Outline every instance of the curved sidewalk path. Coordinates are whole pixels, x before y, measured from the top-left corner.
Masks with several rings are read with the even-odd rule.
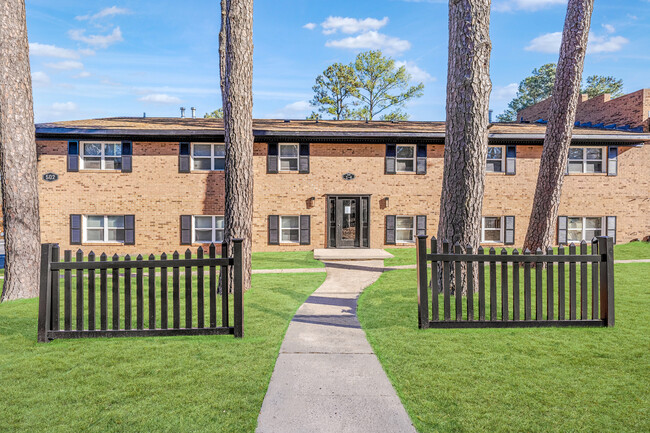
[[[377,280],[383,271],[383,260],[326,262],[327,279],[299,309],[288,327],[258,420],[257,433],[326,432],[416,432],[397,395],[370,346],[356,316],[357,299],[362,290]]]

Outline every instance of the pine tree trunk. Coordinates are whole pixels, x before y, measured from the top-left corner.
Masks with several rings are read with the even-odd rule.
[[[449,5],[449,57],[448,66],[446,139],[444,157],[444,168],[438,232],[439,247],[444,239],[454,244],[459,243],[463,248],[469,245],[476,249],[480,241],[480,234],[488,137],[489,113],[489,98],[492,87],[489,74],[491,43],[489,34],[490,14],[490,0],[450,0]],[[466,287],[466,277],[463,272],[462,285]]]
[[[220,79],[220,86],[222,97],[222,107],[226,106],[225,105],[225,78],[226,56],[226,20],[227,0],[221,0],[220,4],[221,8],[221,25],[219,35],[219,57]]]
[[[1,301],[39,296],[40,237],[37,171],[37,150],[35,140],[32,92],[25,10],[24,0],[4,0],[0,8],[0,167],[2,175],[2,206],[4,217],[4,229],[6,246],[6,262],[4,286]]]
[[[226,156],[225,179],[225,239],[229,242],[235,238],[243,238],[244,290],[248,290],[251,285],[253,188],[253,138],[252,113],[253,41],[252,37],[253,25],[253,0],[227,0],[226,21],[226,51],[224,113]]]
[[[551,106],[531,214],[524,247],[534,251],[538,248],[544,249],[553,244],[562,186],[566,169],[569,150],[575,119],[582,78],[583,69],[593,8],[593,0],[569,0],[554,88],[551,101]]]

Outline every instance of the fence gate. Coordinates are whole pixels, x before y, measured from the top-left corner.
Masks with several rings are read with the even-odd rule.
[[[605,236],[592,240],[590,255],[586,241],[581,241],[578,252],[574,244],[570,244],[568,255],[562,245],[558,250],[558,254],[553,254],[553,248],[548,248],[545,255],[539,248],[534,255],[527,249],[522,255],[515,249],[510,255],[504,248],[499,255],[492,247],[487,255],[481,247],[475,255],[470,247],[463,249],[457,243],[452,252],[448,242],[443,242],[443,252],[438,254],[438,245],[435,236],[430,240],[431,254],[427,253],[427,236],[417,236],[418,317],[420,328],[484,328],[527,327],[594,326],[614,326],[614,279],[613,238]],[[455,283],[454,304],[452,309],[452,277]],[[428,263],[431,263],[431,285],[428,276]],[[439,305],[439,293],[442,293],[442,306]],[[523,282],[523,310],[521,287]]]
[[[228,257],[228,243],[221,244],[221,257],[216,257],[216,248],[213,243],[208,249],[209,256],[205,258],[203,249],[199,248],[194,259],[189,248],[182,259],[176,251],[170,260],[164,253],[158,258],[151,254],[146,260],[140,255],[134,261],[127,255],[121,260],[116,254],[109,260],[103,253],[97,262],[93,251],[85,258],[82,250],[77,251],[74,262],[70,250],[65,251],[63,261],[59,261],[59,246],[54,244],[43,244],[41,250],[41,272],[39,301],[38,342],[64,338],[144,336],[203,335],[231,334],[243,338],[242,239],[235,239],[232,246],[233,256]],[[232,287],[228,275],[231,267],[233,276]],[[221,290],[218,294],[219,274],[222,280]],[[207,270],[207,292],[205,287]]]

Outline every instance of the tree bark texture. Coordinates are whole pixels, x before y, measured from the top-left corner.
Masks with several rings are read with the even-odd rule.
[[[220,79],[220,86],[222,97],[222,107],[226,106],[225,105],[225,78],[226,56],[226,20],[227,0],[221,0],[220,4],[221,10],[221,25],[219,35],[219,57]]]
[[[4,225],[6,256],[4,284],[1,301],[39,296],[40,239],[39,212],[37,172],[37,151],[35,137],[32,91],[24,0],[4,0],[0,7],[0,168],[2,175],[2,208],[4,216]]]
[[[562,186],[566,169],[569,149],[571,142],[581,84],[593,6],[593,0],[569,0],[554,88],[551,101],[551,105],[532,209],[524,247],[534,251],[538,248],[544,249],[553,244]]]
[[[226,13],[226,50],[224,114],[226,157],[225,178],[225,238],[229,243],[234,238],[243,238],[244,290],[249,290],[251,283],[253,193],[253,137],[252,114],[253,99],[252,94],[253,60],[253,0],[227,0]]]
[[[440,249],[444,239],[454,244],[459,243],[463,248],[469,245],[476,249],[480,241],[480,235],[488,138],[489,112],[489,98],[492,87],[489,74],[491,43],[489,34],[490,14],[490,0],[450,0],[449,5],[449,37],[446,132],[443,179],[438,236]],[[466,276],[463,271],[462,286],[466,287]]]

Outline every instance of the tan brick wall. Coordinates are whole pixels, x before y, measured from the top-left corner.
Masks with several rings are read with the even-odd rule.
[[[427,175],[404,174],[384,175],[385,146],[381,144],[311,144],[310,174],[286,173],[266,174],[266,144],[256,142],[254,150],[255,185],[253,234],[255,251],[294,251],[326,247],[327,195],[346,194],[370,195],[370,248],[384,248],[385,215],[427,215],[427,234],[436,234],[443,167],[443,145],[428,145]],[[82,245],[84,251],[115,253],[156,253],[187,249],[180,245],[180,214],[223,214],[223,174],[218,172],[178,173],[178,143],[133,143],[133,173],[106,172],[66,172],[66,141],[40,141],[39,178],[46,172],[58,173],[60,179],[55,182],[40,181],[42,241],[59,243],[64,248],[69,248],[69,214],[134,214],[136,218],[136,246]],[[621,148],[618,176],[592,175],[566,176],[559,214],[578,216],[618,216],[618,242],[624,242],[650,234],[650,148]],[[517,175],[489,174],[486,180],[484,216],[516,215],[516,245],[522,245],[525,236],[537,175],[541,146],[517,146]],[[311,215],[311,245],[267,245],[267,216],[272,215]],[[349,172],[355,174],[355,180],[344,181],[342,175]],[[384,197],[389,197],[388,208],[380,206]],[[315,197],[314,207],[308,205],[309,197]]]
[[[644,130],[648,131],[648,122],[650,106],[650,89],[642,89],[635,92],[612,99],[607,94],[588,99],[586,95],[582,95],[577,108],[576,121],[597,123],[614,124],[621,126],[628,124],[633,127],[644,126]],[[523,117],[524,121],[533,122],[541,118],[548,119],[550,107],[550,98],[522,110],[517,115],[518,122]]]

